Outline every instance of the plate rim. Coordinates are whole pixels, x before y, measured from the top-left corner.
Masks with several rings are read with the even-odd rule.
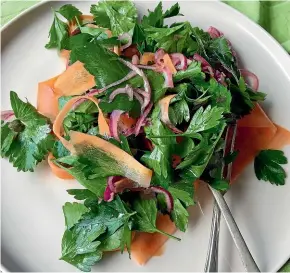
[[[224,8],[235,14],[244,21],[251,26],[251,32],[258,32],[266,42],[262,45],[265,49],[269,49],[273,46],[275,50],[271,51],[267,50],[268,54],[272,55],[290,82],[290,55],[274,37],[268,32],[258,24],[242,13],[234,8],[219,0],[210,0],[209,2],[214,2],[214,4],[220,5]],[[46,4],[50,2],[57,2],[54,0],[41,0],[41,1],[22,11],[16,16],[11,20],[2,26],[0,30],[0,36],[4,35],[6,31],[9,31],[9,28],[24,16],[33,11]],[[277,260],[276,267],[270,272],[276,272],[283,267],[290,258],[290,253],[289,256],[278,261]],[[2,260],[0,266],[0,267],[3,272],[10,272],[7,267]],[[199,0],[194,0],[191,2],[203,2],[205,1]],[[84,2],[96,2],[91,0],[84,0]],[[175,0],[178,2],[188,2],[184,0]],[[137,0],[131,0],[134,2],[141,2],[143,1]],[[74,0],[69,0],[66,2],[74,2]],[[162,2],[167,0],[159,0]],[[146,0],[149,1],[155,1],[153,0]],[[289,66],[289,69],[286,67]]]

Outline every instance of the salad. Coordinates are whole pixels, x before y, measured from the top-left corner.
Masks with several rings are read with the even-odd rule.
[[[67,4],[53,11],[53,20],[46,49],[55,49],[65,62],[66,68],[60,75],[39,83],[36,107],[26,101],[21,100],[15,91],[10,92],[11,110],[1,111],[1,156],[8,159],[18,171],[33,171],[41,161],[47,160],[52,172],[60,179],[76,179],[84,188],[67,190],[77,201],[64,204],[65,229],[61,244],[62,250],[61,259],[84,271],[90,271],[92,266],[103,258],[104,253],[111,251],[126,252],[140,264],[145,264],[169,238],[179,240],[174,234],[177,229],[183,232],[187,229],[189,216],[187,208],[196,204],[194,197],[200,183],[207,183],[213,188],[225,192],[249,163],[253,161],[257,179],[267,181],[275,185],[285,185],[286,173],[282,165],[287,163],[287,159],[280,149],[290,141],[290,132],[271,121],[258,103],[265,100],[266,94],[258,91],[259,81],[255,74],[239,67],[238,54],[224,34],[213,26],[205,31],[182,20],[178,2],[164,12],[161,2],[139,21],[136,7],[131,1],[101,1],[91,5],[90,15],[85,15],[73,5]],[[224,171],[226,165],[232,165],[232,176],[227,180]],[[229,152],[228,143],[230,138],[236,138],[234,152]],[[178,16],[178,22],[168,25],[165,19]]]

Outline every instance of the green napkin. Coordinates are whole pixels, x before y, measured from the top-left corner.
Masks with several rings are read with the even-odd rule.
[[[254,21],[259,24],[273,36],[290,54],[290,1],[255,1],[223,1],[244,14]],[[5,24],[12,19],[21,12],[40,1],[29,1],[25,0],[19,1],[8,1],[2,0],[1,3],[1,25]],[[290,259],[280,271],[281,272],[290,272]]]
[[[224,1],[229,5],[238,10],[260,25],[266,30],[290,53],[290,1]]]

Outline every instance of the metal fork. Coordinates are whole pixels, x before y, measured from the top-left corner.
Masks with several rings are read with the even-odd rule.
[[[204,272],[218,272],[218,254],[219,236],[220,224],[221,212],[218,206],[216,201],[214,199],[212,218],[210,237],[208,249]],[[225,146],[223,152],[223,157],[228,153],[227,149],[230,145],[230,151],[228,152],[233,152],[236,135],[237,125],[236,123],[233,125],[228,125],[225,138]],[[225,167],[223,162],[222,171],[223,176],[226,170],[226,177],[229,180],[231,173],[232,164],[227,164],[227,171]],[[233,130],[233,134],[230,139],[230,131]]]
[[[209,186],[209,187],[212,192],[215,199],[213,209],[212,221],[210,237],[208,250],[204,272],[218,272],[218,257],[219,235],[221,212],[225,219],[233,239],[237,247],[244,265],[246,271],[251,272],[259,272],[259,269],[250,253],[244,240],[237,226],[223,197],[223,194]],[[229,152],[233,152],[236,137],[237,125],[236,123],[228,126],[226,136],[226,144],[224,150],[224,156]],[[222,172],[228,181],[231,177],[232,165],[233,164],[229,163],[226,168],[222,167]],[[227,151],[228,146],[231,148]],[[230,133],[232,129],[232,137]]]

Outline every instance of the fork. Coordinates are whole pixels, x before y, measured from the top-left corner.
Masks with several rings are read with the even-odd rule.
[[[215,199],[214,203],[212,221],[210,237],[209,246],[206,261],[204,272],[218,272],[218,252],[219,238],[220,218],[222,213],[230,232],[236,246],[238,250],[245,269],[248,272],[260,272],[260,271],[251,254],[244,240],[232,215],[223,197],[223,194],[218,191],[214,189],[209,185],[209,187],[212,192]],[[226,144],[224,150],[224,156],[227,152],[227,142],[230,138],[230,148],[230,152],[233,152],[235,142],[237,127],[236,123],[228,126],[226,136]],[[231,177],[232,165],[231,163],[227,165],[226,171],[222,166],[222,172],[225,176],[228,181]],[[233,130],[232,137],[230,137],[230,130]]]
[[[209,244],[208,249],[205,266],[204,272],[218,272],[218,256],[219,236],[221,212],[216,201],[214,199],[212,218],[212,222],[211,227]],[[225,138],[226,142],[223,153],[223,157],[228,153],[227,149],[230,145],[230,151],[228,152],[233,152],[236,135],[237,127],[237,123],[228,125]],[[228,164],[226,169],[223,162],[222,171],[223,176],[226,170],[226,179],[230,179],[231,175],[232,163]],[[233,132],[231,139],[230,137],[230,133],[231,129]],[[228,143],[229,141],[229,145],[227,145]]]

